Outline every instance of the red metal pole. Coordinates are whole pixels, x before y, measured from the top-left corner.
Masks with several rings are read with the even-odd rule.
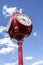
[[[22,49],[22,41],[18,41],[18,65],[23,65],[23,60]]]

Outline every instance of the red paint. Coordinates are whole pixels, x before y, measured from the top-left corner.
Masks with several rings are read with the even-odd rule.
[[[22,41],[19,41],[18,44],[18,65],[23,65],[23,61],[22,50]]]

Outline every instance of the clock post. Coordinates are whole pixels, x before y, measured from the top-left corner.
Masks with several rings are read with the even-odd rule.
[[[18,65],[23,65],[23,60],[22,49],[22,40],[21,40],[19,41],[18,42]]]
[[[18,43],[18,65],[23,65],[23,60],[22,47],[22,42],[24,38],[29,36],[31,34],[32,30],[32,24],[30,18],[23,14],[19,12],[15,12],[12,16],[10,21],[9,22],[8,26],[7,27],[7,31],[11,39],[12,38],[13,38],[17,40],[18,41],[17,45]]]

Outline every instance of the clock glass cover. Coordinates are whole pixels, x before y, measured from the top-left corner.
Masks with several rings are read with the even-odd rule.
[[[19,14],[18,14],[17,18],[21,24],[25,25],[26,26],[30,26],[31,25],[31,21],[29,17],[21,13]]]

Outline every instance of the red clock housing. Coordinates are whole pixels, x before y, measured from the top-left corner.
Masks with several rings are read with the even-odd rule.
[[[21,40],[25,37],[29,36],[32,30],[32,23],[28,26],[25,25],[21,23],[23,21],[20,22],[17,17],[17,16],[21,13],[17,12],[13,14],[10,21],[9,22],[8,26],[7,27],[7,31],[12,39],[13,38],[14,38],[18,40]]]

